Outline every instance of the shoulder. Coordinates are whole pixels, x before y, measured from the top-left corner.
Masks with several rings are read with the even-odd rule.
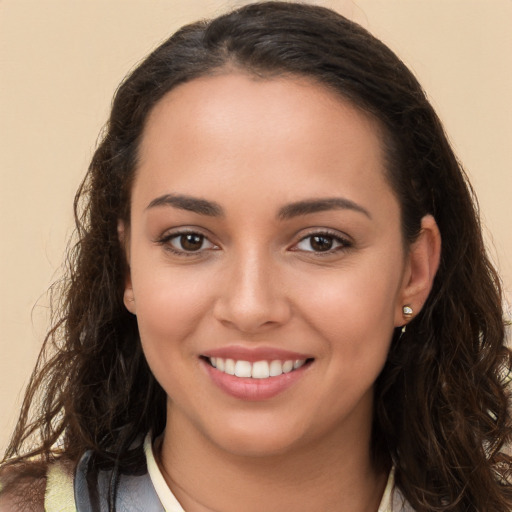
[[[49,499],[62,501],[63,492],[67,498],[73,481],[73,465],[70,461],[61,460],[50,464],[34,462],[28,462],[5,466],[0,469],[0,512],[42,512],[53,509],[47,507]]]
[[[5,512],[44,511],[44,497],[46,486],[46,465],[35,463],[22,463],[7,466],[0,469],[0,511]]]

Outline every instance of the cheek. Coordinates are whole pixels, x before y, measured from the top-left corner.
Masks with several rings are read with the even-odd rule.
[[[330,279],[324,279],[322,286],[315,285],[313,280],[308,284],[303,282],[301,291],[296,294],[304,297],[300,308],[309,326],[323,339],[325,354],[330,363],[326,376],[332,383],[336,382],[345,389],[370,387],[380,372],[386,360],[394,328],[395,305],[400,287],[400,272],[389,267],[381,273],[376,268],[374,273],[371,266],[360,268],[345,269],[331,275]]]
[[[184,279],[179,273],[173,272],[167,267],[164,271],[155,269],[151,271],[143,271],[133,278],[134,292],[138,325],[143,351],[148,364],[154,376],[172,400],[179,402],[183,401],[184,383],[188,383],[190,378],[190,364],[197,365],[197,348],[194,334],[205,317],[205,311],[209,311],[209,295],[199,279]],[[192,386],[185,385],[185,389],[190,388],[187,393],[198,391]]]
[[[190,335],[204,319],[211,306],[212,299],[207,282],[198,271],[191,277],[192,269],[185,272],[176,272],[169,268],[158,269],[156,266],[153,270],[146,268],[132,276],[138,324],[142,342],[148,349],[150,345],[162,345],[171,348]]]
[[[361,269],[346,269],[337,273],[333,272],[328,279],[319,280],[314,278],[299,282],[296,297],[302,297],[302,305],[301,310],[306,312],[310,322],[317,324],[331,338],[336,337],[338,333],[350,331],[354,334],[384,331],[392,331],[394,318],[395,305],[399,288],[399,274],[391,271],[380,276],[369,268]]]

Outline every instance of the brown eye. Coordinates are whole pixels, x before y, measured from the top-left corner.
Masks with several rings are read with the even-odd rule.
[[[328,233],[314,233],[303,238],[294,246],[293,250],[314,253],[331,253],[351,247],[352,243],[348,240],[340,236],[332,235]]]
[[[196,233],[188,233],[180,235],[175,239],[177,243],[180,247],[179,248],[185,251],[197,251],[201,249],[203,245],[204,241],[204,236],[200,235]]]
[[[191,256],[203,254],[205,251],[216,250],[220,248],[211,242],[206,236],[198,232],[190,231],[174,233],[165,235],[155,242],[164,247],[165,249],[178,256]]]
[[[310,236],[310,245],[313,250],[321,252],[330,250],[333,247],[334,241],[333,237],[321,235]]]

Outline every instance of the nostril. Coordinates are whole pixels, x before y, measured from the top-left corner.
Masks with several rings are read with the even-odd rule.
[[[215,318],[225,326],[235,328],[241,332],[246,333],[252,333],[268,329],[282,325],[288,321],[291,316],[291,310],[289,305],[284,299],[276,297],[263,301],[253,297],[252,300],[239,300],[235,297],[222,297],[215,305],[213,311]]]

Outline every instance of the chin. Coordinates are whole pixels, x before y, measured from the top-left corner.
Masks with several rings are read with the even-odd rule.
[[[254,421],[246,423],[238,423],[225,426],[222,431],[210,432],[209,438],[211,442],[218,446],[217,448],[234,456],[243,457],[251,457],[258,458],[279,456],[295,450],[300,443],[303,437],[303,433],[298,431],[294,428],[289,428],[285,425],[276,425],[275,417],[272,422],[258,422]]]
[[[218,444],[219,448],[233,456],[248,458],[265,458],[278,457],[287,454],[293,450],[295,443],[291,443],[289,439],[270,438],[265,438],[261,435],[257,436],[247,435],[239,434],[241,435],[230,437],[228,442],[222,445]]]

